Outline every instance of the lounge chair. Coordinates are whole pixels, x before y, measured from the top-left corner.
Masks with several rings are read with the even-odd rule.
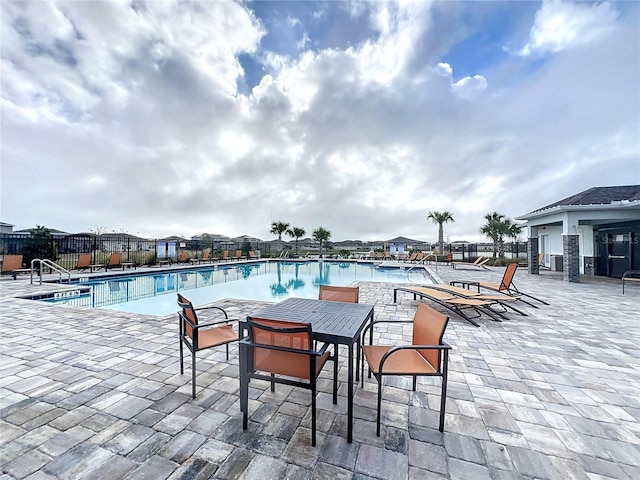
[[[234,331],[226,311],[222,308],[213,306],[194,308],[191,302],[180,294],[177,294],[178,306],[182,309],[178,312],[180,344],[179,348],[180,356],[180,373],[184,374],[183,357],[183,345],[191,351],[192,357],[192,398],[196,397],[196,352],[222,345],[226,345],[226,358],[229,359],[229,344],[238,340],[238,334]],[[215,310],[222,314],[223,318],[213,322],[199,323],[197,313],[206,310]]]
[[[118,253],[111,253],[109,259],[104,267],[106,272],[110,268],[115,268],[120,267],[124,270],[125,268],[129,268],[135,265],[131,262],[121,262],[121,253],[117,252]]]
[[[10,274],[15,281],[18,273],[23,273],[30,272],[31,269],[22,268],[23,259],[23,255],[4,255],[3,257],[1,273],[2,275],[6,274]]]
[[[248,259],[252,260],[256,260],[257,258],[254,251],[252,250],[248,252]]]
[[[397,303],[397,292],[407,292],[412,294],[415,301],[418,297],[432,301],[452,311],[476,327],[480,326],[474,319],[480,317],[483,313],[490,317],[492,320],[500,322],[505,318],[502,313],[489,308],[497,303],[492,300],[488,300],[464,297],[448,292],[429,287],[410,286],[394,288],[394,303]],[[472,317],[465,312],[470,310],[476,313]]]
[[[102,265],[94,264],[91,263],[92,258],[92,254],[81,254],[74,269],[75,270],[82,270],[89,269],[92,273],[94,268],[99,269],[97,268],[102,268]]]
[[[487,282],[476,282],[479,290],[481,288],[498,292],[518,298],[525,303],[538,309],[539,307],[523,299],[522,296],[530,298],[548,306],[549,303],[517,289],[513,281],[518,265],[515,263],[509,263],[507,266],[500,284],[496,284]],[[452,285],[457,282],[451,282]]]
[[[506,309],[510,309],[524,316],[528,316],[528,314],[514,307],[512,303],[521,299],[517,296],[513,296],[499,293],[495,294],[486,294],[478,292],[465,288],[448,284],[443,284],[438,283],[426,285],[426,287],[435,289],[447,292],[463,298],[469,298],[494,302],[501,306],[506,312]]]
[[[208,249],[203,252],[203,253],[202,257],[198,258],[193,258],[189,260],[190,262],[194,264],[199,263],[211,262],[213,261],[210,256],[210,250]]]
[[[187,263],[189,262],[188,251],[184,250],[186,251],[183,251],[178,259],[177,263]]]
[[[236,250],[235,256],[234,259],[239,260],[241,260],[245,258],[242,253],[242,250]]]
[[[622,294],[624,294],[625,287],[625,283],[629,282],[633,283],[636,283],[640,284],[640,270],[631,270],[624,272],[624,273],[622,277]]]
[[[477,267],[485,270],[488,268],[484,265],[491,259],[480,256],[473,263],[469,262],[459,261],[454,261],[450,262],[452,267],[454,269],[460,266],[469,267]]]
[[[362,387],[364,383],[364,361],[368,362],[369,372],[373,374],[378,384],[376,430],[377,436],[380,436],[382,390],[383,376],[413,376],[413,391],[417,390],[417,376],[442,376],[440,399],[439,432],[443,432],[444,428],[448,369],[448,351],[452,348],[443,341],[443,337],[449,318],[422,303],[418,307],[413,320],[403,321],[376,321],[364,329],[372,329],[375,324],[382,323],[413,323],[412,345],[373,345],[363,346]]]
[[[229,251],[228,250],[224,250],[223,255],[221,258],[221,260],[225,261],[230,260],[229,253]]]

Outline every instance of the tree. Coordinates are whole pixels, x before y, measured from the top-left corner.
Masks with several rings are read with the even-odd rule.
[[[247,258],[249,254],[249,250],[250,252],[252,248],[251,242],[246,238],[248,237],[244,237],[243,240],[241,247],[242,255]]]
[[[290,237],[295,238],[296,254],[297,257],[299,255],[298,244],[299,239],[303,237],[306,233],[305,229],[303,228],[298,227],[294,227],[292,228],[287,230],[286,232]]]
[[[504,258],[504,240],[505,236],[516,238],[522,232],[522,226],[513,222],[504,215],[497,212],[485,214],[484,218],[488,222],[480,228],[480,232],[492,240],[494,249],[493,256],[495,259],[496,255],[500,258]]]
[[[36,258],[41,259],[47,259],[55,262],[58,257],[58,252],[57,245],[53,242],[53,237],[50,230],[43,226],[36,226],[36,228],[30,231],[30,235],[25,241],[23,251],[24,261],[26,265],[30,266],[31,261]]]
[[[286,232],[289,227],[289,224],[281,221],[272,222],[271,227],[270,233],[278,236],[278,251],[280,252],[282,249],[281,240],[282,242],[282,234]]]
[[[433,222],[439,226],[438,235],[439,253],[442,254],[443,252],[444,237],[443,224],[446,223],[455,221],[451,213],[447,211],[441,212],[433,211],[429,211],[427,219],[431,219]]]
[[[322,251],[323,243],[329,241],[331,234],[331,232],[327,230],[322,227],[318,227],[313,233],[313,239],[319,242],[319,255],[322,259]]]

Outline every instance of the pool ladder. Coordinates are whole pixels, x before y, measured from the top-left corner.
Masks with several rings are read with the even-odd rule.
[[[62,283],[62,278],[63,274],[66,274],[69,285],[71,282],[71,273],[59,265],[52,261],[47,259],[36,259],[31,260],[31,265],[30,280],[33,285],[33,274],[35,270],[34,265],[39,262],[39,281],[40,285],[42,284],[43,270],[45,266],[58,273],[60,283]]]

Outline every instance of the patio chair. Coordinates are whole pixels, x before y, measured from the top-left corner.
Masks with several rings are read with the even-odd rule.
[[[213,306],[194,308],[191,302],[181,295],[177,293],[178,305],[181,309],[178,313],[180,345],[180,373],[184,375],[183,356],[183,347],[185,346],[191,351],[192,363],[192,398],[196,398],[196,353],[203,350],[220,346],[226,344],[226,358],[229,359],[229,344],[238,340],[238,335],[234,330],[226,311],[220,307]],[[215,310],[222,314],[224,318],[213,322],[200,323],[197,313],[206,310]]]
[[[245,258],[242,253],[242,250],[236,250],[234,259],[239,260],[243,259]]]
[[[416,392],[417,376],[442,376],[440,400],[439,431],[443,433],[444,429],[448,368],[448,354],[451,347],[442,341],[449,318],[424,304],[420,303],[412,320],[400,321],[376,321],[366,327],[365,331],[381,323],[413,323],[412,345],[363,345],[362,384],[364,387],[364,361],[368,364],[369,374],[374,376],[378,384],[377,403],[376,434],[380,437],[382,389],[385,376],[413,376],[412,390]]]
[[[506,318],[502,313],[491,309],[491,306],[498,303],[494,300],[488,300],[476,298],[465,297],[431,287],[408,286],[394,288],[394,303],[397,303],[397,292],[407,292],[412,294],[415,301],[419,298],[429,300],[442,306],[455,313],[473,325],[479,328],[479,324],[474,319],[480,317],[484,312],[491,320],[500,322]],[[468,310],[476,313],[473,316],[467,313]]]
[[[224,250],[223,255],[221,259],[221,260],[226,261],[226,260],[230,260],[229,253],[229,251],[228,250]]]
[[[93,264],[91,262],[92,258],[92,254],[80,254],[76,265],[74,270],[82,270],[89,269],[92,273],[94,268],[101,268],[103,265]]]
[[[240,406],[243,414],[243,429],[248,429],[248,388],[251,378],[270,382],[272,391],[274,391],[274,382],[311,390],[311,445],[316,446],[316,404],[317,380],[325,364],[330,357],[329,344],[323,344],[319,350],[313,349],[313,332],[310,324],[247,317],[246,324],[248,336],[240,340],[241,362]],[[337,391],[337,378],[334,374],[334,391]]]
[[[509,263],[507,266],[500,284],[496,284],[487,282],[477,282],[479,288],[495,291],[518,298],[525,303],[535,308],[539,308],[538,306],[527,301],[521,297],[524,296],[546,305],[549,305],[549,303],[517,289],[513,281],[518,265],[515,263]]]
[[[186,251],[182,251],[180,256],[178,259],[177,263],[188,263],[189,261],[188,251],[184,250]]]
[[[359,287],[352,287],[325,285],[320,285],[319,292],[319,300],[323,300],[348,303],[359,303]],[[338,370],[338,363],[337,359],[338,355],[338,345],[334,343],[334,356],[330,358],[334,361],[334,377],[337,378]],[[357,352],[356,361],[359,362],[361,347],[361,338],[357,342]],[[335,388],[334,391],[333,403],[337,404],[337,391]],[[359,363],[356,364],[356,377],[359,370]]]
[[[257,259],[257,258],[254,251],[252,250],[248,252],[248,259],[253,260]]]
[[[10,274],[15,281],[18,273],[30,272],[32,269],[26,269],[22,268],[23,259],[23,255],[4,255],[3,257],[1,273],[2,275],[6,274]]]
[[[504,310],[509,309],[514,311],[524,316],[528,316],[528,314],[514,307],[512,303],[521,299],[517,296],[506,295],[499,293],[493,294],[489,294],[477,292],[470,289],[443,283],[427,284],[426,287],[443,291],[465,298],[469,298],[494,302],[504,308]],[[475,285],[475,282],[470,282],[470,285]]]

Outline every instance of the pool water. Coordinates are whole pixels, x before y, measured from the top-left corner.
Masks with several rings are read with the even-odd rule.
[[[59,298],[46,300],[54,303],[97,308],[106,308],[120,311],[163,316],[176,312],[176,293],[181,293],[198,306],[226,298],[232,298],[267,301],[279,301],[290,297],[317,298],[319,286],[327,284],[345,286],[355,281],[364,281],[402,283],[430,283],[427,274],[421,269],[380,268],[368,263],[311,261],[307,262],[265,262],[223,266],[115,277],[81,282],[80,284],[91,288],[89,293],[70,298]]]

